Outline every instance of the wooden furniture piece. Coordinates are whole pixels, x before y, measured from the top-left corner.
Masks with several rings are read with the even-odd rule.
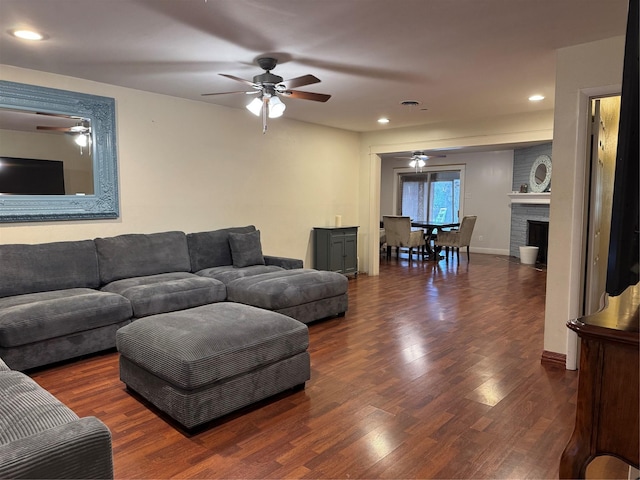
[[[344,227],[314,227],[314,268],[320,270],[333,271],[347,275],[353,274],[357,275],[357,232],[358,226],[348,226]]]
[[[562,455],[559,470],[560,478],[584,478],[588,463],[598,455],[614,455],[638,469],[639,465],[639,322],[640,287],[636,285],[626,289],[621,295],[609,298],[607,307],[597,313],[567,322],[567,326],[581,337],[580,367],[576,419],[574,432]]]
[[[424,229],[424,236],[426,244],[425,247],[427,256],[431,258],[435,258],[436,254],[440,252],[440,249],[434,246],[432,249],[431,245],[436,239],[438,234],[446,229],[454,229],[459,227],[461,223],[444,223],[438,222],[412,221],[411,226]]]

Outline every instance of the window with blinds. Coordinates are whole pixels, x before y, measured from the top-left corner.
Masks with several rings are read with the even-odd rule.
[[[401,215],[409,216],[412,220],[445,223],[454,223],[459,222],[460,190],[460,170],[448,170],[446,171],[427,171],[419,173],[403,173],[399,175],[400,184],[399,193],[399,202]]]

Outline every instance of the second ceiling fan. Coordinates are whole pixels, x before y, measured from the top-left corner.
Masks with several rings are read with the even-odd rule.
[[[263,134],[267,130],[266,118],[276,118],[282,115],[286,107],[279,97],[287,97],[321,102],[325,102],[330,99],[332,95],[295,90],[298,87],[319,83],[320,79],[310,74],[284,80],[281,76],[271,73],[277,64],[277,59],[270,57],[262,57],[257,59],[257,63],[266,72],[254,76],[252,82],[230,74],[219,74],[225,77],[242,83],[252,88],[252,90],[235,91],[201,94],[205,96],[232,94],[239,94],[258,95],[246,108],[257,116],[262,112],[263,124]]]
[[[416,169],[416,173],[422,172],[422,168],[426,165],[426,161],[432,158],[445,158],[447,155],[428,155],[421,151],[417,151],[412,153],[411,157],[394,157],[399,158],[410,159],[409,166]]]

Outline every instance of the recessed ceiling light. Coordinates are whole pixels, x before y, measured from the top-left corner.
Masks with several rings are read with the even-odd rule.
[[[530,101],[535,102],[543,100],[545,98],[544,96],[539,94],[536,94],[531,96],[527,99]]]
[[[36,41],[42,40],[46,37],[44,35],[36,31],[24,29],[18,29],[8,32],[13,36],[22,39]]]
[[[380,118],[379,120],[378,118],[378,123],[383,124],[387,124],[391,121],[387,118]]]

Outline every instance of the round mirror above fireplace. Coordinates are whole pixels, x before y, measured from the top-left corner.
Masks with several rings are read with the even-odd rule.
[[[545,155],[540,155],[535,160],[531,168],[530,175],[529,188],[531,192],[538,193],[545,192],[549,187],[551,179],[552,168],[550,156]]]

